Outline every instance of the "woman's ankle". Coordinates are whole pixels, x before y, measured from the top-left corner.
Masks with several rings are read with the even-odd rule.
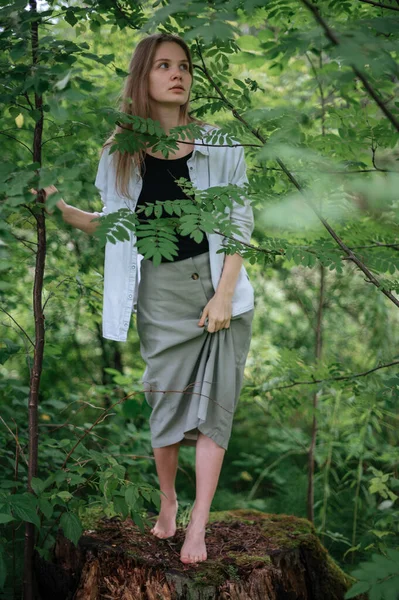
[[[161,502],[170,503],[175,503],[177,500],[177,496],[176,491],[169,491],[167,492],[163,491],[160,495]]]
[[[207,524],[209,520],[209,510],[204,510],[200,508],[195,509],[197,508],[194,507],[191,514],[190,523],[192,526],[200,528],[204,528]]]

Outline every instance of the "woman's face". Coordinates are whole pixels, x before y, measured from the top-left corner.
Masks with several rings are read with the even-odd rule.
[[[164,105],[175,105],[180,106],[186,103],[188,99],[192,82],[192,77],[189,71],[189,63],[186,54],[182,47],[173,42],[162,42],[156,50],[151,70],[149,74],[149,95],[152,102],[158,103]]]

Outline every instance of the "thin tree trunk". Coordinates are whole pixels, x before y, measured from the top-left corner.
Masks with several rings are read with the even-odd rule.
[[[313,395],[313,414],[311,440],[308,457],[308,479],[307,502],[307,517],[313,524],[314,520],[314,455],[317,438],[317,418],[316,414],[318,403],[317,391]],[[315,352],[316,364],[321,359],[322,351],[322,322],[324,301],[325,285],[325,269],[323,265],[320,265],[320,282],[315,337]],[[326,109],[325,98],[322,79],[318,75],[317,70],[313,64],[309,56],[307,55],[317,82],[320,94],[321,110],[321,131],[323,137],[326,133],[325,126]],[[323,65],[322,51],[320,49],[319,62],[319,67],[321,72]]]
[[[308,481],[307,504],[307,515],[309,520],[313,523],[314,521],[314,453],[316,444],[317,432],[317,418],[316,414],[318,403],[318,394],[316,391],[313,395],[313,412],[312,433],[311,442],[309,450],[308,467]],[[320,264],[320,282],[316,329],[315,349],[316,363],[320,360],[322,353],[322,344],[323,340],[322,335],[322,326],[323,310],[325,290],[325,267]]]
[[[45,218],[43,208],[39,212],[37,208],[33,213],[36,220],[37,236],[37,247],[33,293],[33,309],[35,324],[35,338],[33,364],[30,381],[30,389],[28,409],[29,419],[29,452],[28,475],[28,491],[33,493],[31,485],[32,477],[37,476],[38,468],[38,402],[44,350],[45,334],[42,295],[46,250],[46,239]],[[34,524],[26,522],[25,531],[24,566],[24,600],[33,600],[33,562],[34,540]],[[41,164],[41,154],[43,122],[42,97],[35,92],[35,109],[41,112],[41,118],[36,122],[33,143],[33,161]],[[33,20],[31,24],[32,58],[32,65],[38,64],[38,20]],[[36,13],[36,0],[30,0],[29,3],[32,14]],[[43,202],[43,193],[38,192],[35,202]]]

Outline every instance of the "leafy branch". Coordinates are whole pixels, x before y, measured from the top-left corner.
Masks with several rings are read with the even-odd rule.
[[[375,0],[358,0],[361,2],[369,4],[380,8],[387,9],[399,12],[399,7],[397,7],[374,1]]]
[[[323,383],[327,383],[335,381],[344,381],[351,380],[357,378],[366,376],[378,370],[388,368],[399,364],[399,359],[386,364],[380,365],[371,369],[367,371],[355,374],[343,376],[334,377],[322,379],[317,379],[313,378],[312,380],[304,381],[295,381],[291,383],[286,385],[268,388],[264,391],[270,391],[287,389],[301,385],[313,385]]]
[[[377,103],[381,110],[390,121],[399,133],[399,122],[389,109],[387,108],[386,103],[382,100],[369,82],[365,75],[354,65],[350,65],[353,71],[363,84],[364,87],[373,100]],[[326,37],[331,41],[334,46],[340,46],[339,40],[322,16],[317,6],[311,3],[310,0],[300,0],[313,14],[317,22],[321,25],[324,30]]]
[[[305,201],[310,206],[331,236],[347,256],[347,260],[351,260],[367,277],[366,281],[374,285],[399,308],[399,300],[388,290],[383,287],[380,282],[367,267],[353,252],[343,241],[322,215],[310,199],[304,197]],[[236,118],[258,139],[265,145],[268,141],[259,131],[254,129],[242,116],[235,107],[227,98],[208,70],[204,60],[198,40],[197,43],[197,49],[203,66],[197,66],[204,74],[208,80],[217,92],[222,100]],[[304,195],[304,190],[292,173],[280,159],[276,157],[276,161],[293,185]],[[399,130],[399,122],[398,124],[398,132]],[[302,1],[307,2],[307,0]]]

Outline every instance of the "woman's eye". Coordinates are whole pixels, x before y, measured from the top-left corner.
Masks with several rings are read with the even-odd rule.
[[[159,67],[162,68],[165,66],[168,68],[169,67],[169,63],[167,62],[162,62],[164,63],[160,63]],[[179,67],[183,70],[188,70],[188,66],[187,64],[183,64]]]

